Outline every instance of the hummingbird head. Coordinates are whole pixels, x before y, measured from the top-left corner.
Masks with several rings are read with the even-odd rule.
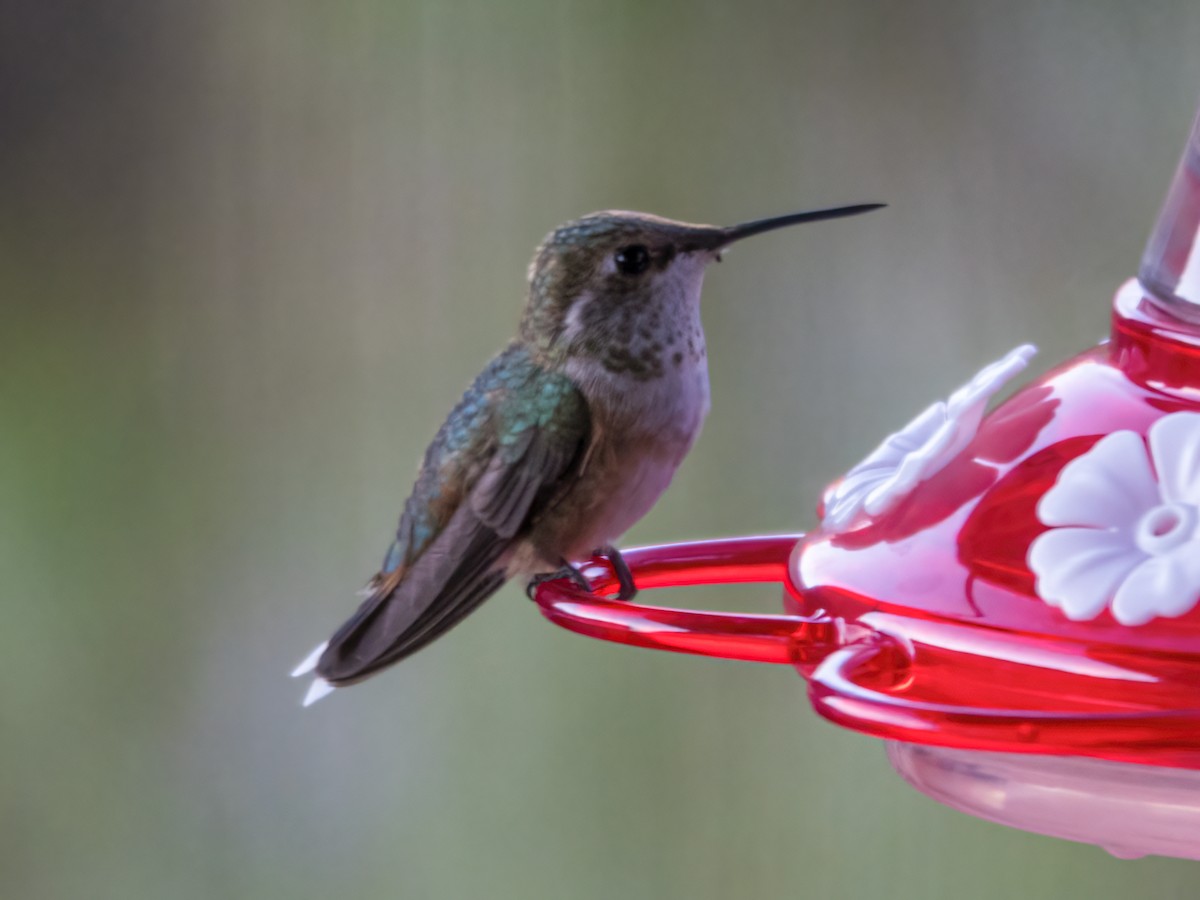
[[[704,271],[709,263],[720,258],[721,251],[742,238],[798,223],[852,215],[878,208],[882,203],[790,214],[727,227],[685,223],[639,212],[599,211],[559,226],[542,241],[529,268],[529,296],[521,322],[520,339],[550,360],[562,360],[574,357],[595,357],[605,364],[636,373],[668,344],[687,339],[681,330],[698,319],[697,312]]]

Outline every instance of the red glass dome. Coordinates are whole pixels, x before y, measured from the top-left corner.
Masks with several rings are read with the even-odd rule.
[[[1107,609],[1088,621],[1074,621],[1038,597],[1028,559],[1031,543],[1047,530],[1035,508],[1068,463],[1091,449],[1105,434],[1125,430],[1144,435],[1153,422],[1171,413],[1196,408],[1188,393],[1200,389],[1196,336],[1171,328],[1131,281],[1116,296],[1112,341],[1073,359],[1012,397],[985,420],[973,441],[952,463],[915,488],[900,504],[856,531],[838,535],[818,530],[801,541],[791,557],[789,602],[797,614],[814,616],[820,609],[882,635],[842,650],[811,678],[816,709],[832,720],[879,736],[966,748],[1086,756],[1170,766],[1200,767],[1200,610],[1131,627],[1118,623]]]

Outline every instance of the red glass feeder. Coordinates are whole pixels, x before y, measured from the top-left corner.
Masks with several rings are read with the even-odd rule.
[[[808,681],[812,706],[830,721],[885,739],[892,765],[916,788],[962,811],[1029,830],[1101,845],[1119,857],[1152,854],[1200,858],[1200,124],[1198,118],[1137,278],[1120,287],[1113,302],[1112,339],[1062,364],[980,419],[987,398],[1029,355],[1019,349],[891,439],[826,494],[820,527],[806,535],[744,538],[646,548],[624,554],[643,594],[656,587],[741,582],[781,582],[785,614],[753,615],[672,609],[605,599],[616,579],[603,560],[593,560],[594,595],[561,580],[540,585],[535,598],[547,619],[582,634],[633,645],[735,659],[792,664]]]

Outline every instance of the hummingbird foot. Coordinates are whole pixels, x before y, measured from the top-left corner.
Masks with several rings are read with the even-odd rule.
[[[593,551],[593,556],[607,558],[618,581],[618,592],[616,600],[627,601],[633,598],[638,592],[631,570],[618,549],[611,545],[605,545]],[[534,599],[537,588],[543,583],[555,580],[566,579],[589,593],[593,592],[592,585],[579,569],[563,560],[560,568],[553,572],[534,575],[527,585],[526,592],[529,599]]]
[[[537,574],[530,579],[526,589],[527,597],[534,599],[537,588],[545,582],[563,579],[569,580],[577,586],[590,593],[594,590],[585,576],[576,568],[562,560],[562,566],[554,572]]]
[[[616,600],[624,601],[631,600],[638,592],[631,571],[619,550],[610,544],[596,549],[595,554],[607,558],[611,565],[618,580],[619,590]]]

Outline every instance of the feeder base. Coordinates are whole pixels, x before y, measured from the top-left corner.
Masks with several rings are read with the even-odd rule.
[[[983,752],[888,741],[887,748],[890,764],[914,787],[938,801],[968,814],[1028,831],[1098,845],[1120,859],[1156,855],[1200,860],[1200,771],[1114,762],[1092,758]]]

